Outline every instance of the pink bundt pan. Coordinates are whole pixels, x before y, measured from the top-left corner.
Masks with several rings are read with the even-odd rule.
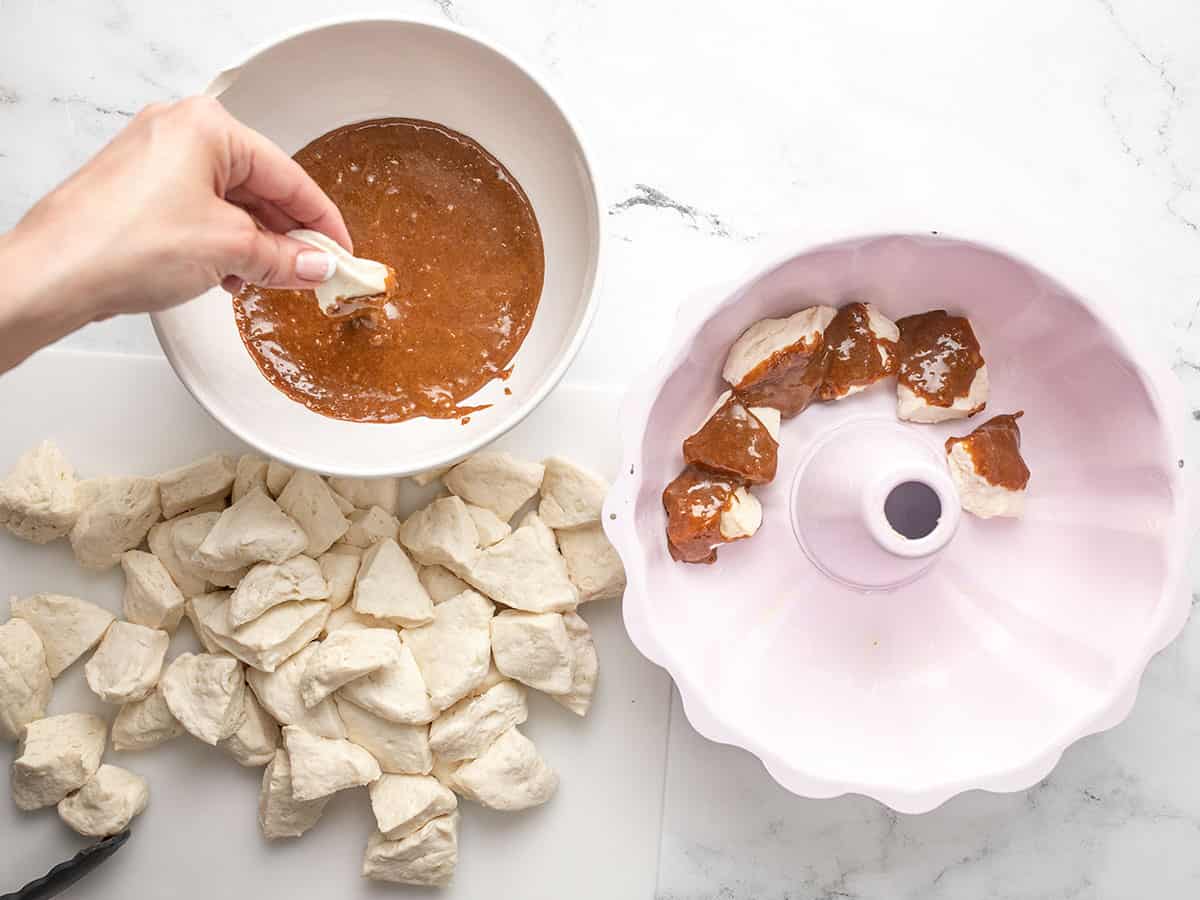
[[[862,793],[903,812],[926,812],[965,790],[1020,791],[1046,776],[1072,741],[1118,724],[1130,711],[1147,661],[1180,632],[1190,607],[1184,564],[1198,518],[1181,445],[1185,405],[1177,381],[1162,366],[1138,356],[1090,304],[1025,263],[980,244],[942,238],[898,235],[849,240],[788,256],[733,289],[687,303],[665,357],[627,398],[622,419],[625,462],[606,504],[605,526],[629,573],[623,616],[634,644],[673,676],[692,725],[709,739],[742,747],[758,756],[778,783],[807,798]],[[957,511],[940,448],[947,435],[965,433],[977,424],[912,425],[896,421],[894,381],[836,403],[816,405],[783,426],[778,477],[756,493],[764,505],[764,524],[755,539],[723,547],[715,567],[678,565],[667,555],[660,492],[681,467],[680,440],[696,428],[721,390],[720,370],[730,343],[759,318],[784,316],[813,303],[838,304],[852,298],[872,302],[891,318],[942,306],[971,317],[992,375],[988,414],[1025,409],[1023,450],[1033,474],[1023,520],[984,520]],[[941,519],[928,537],[910,542],[892,529],[881,506],[895,484],[924,482],[942,504]]]

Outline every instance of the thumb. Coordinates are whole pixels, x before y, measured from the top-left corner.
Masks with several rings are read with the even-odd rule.
[[[271,231],[258,229],[243,248],[242,257],[228,274],[262,287],[300,289],[313,289],[333,276],[337,263],[335,257],[310,245]]]

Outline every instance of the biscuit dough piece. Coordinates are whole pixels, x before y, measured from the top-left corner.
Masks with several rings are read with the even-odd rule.
[[[361,562],[361,552],[356,548],[351,548],[359,552],[351,553],[332,550],[324,554],[317,560],[322,575],[327,583],[329,591],[328,599],[331,609],[335,611],[350,601]]]
[[[730,541],[751,537],[756,533],[762,522],[762,510],[760,502],[744,487],[738,487],[731,496],[729,505],[720,515],[720,532],[723,539]]]
[[[402,636],[404,642],[411,650],[425,682],[433,706],[440,711],[447,708],[469,693],[488,674],[491,658],[490,622],[494,611],[493,602],[473,591],[469,591],[434,607],[434,621],[418,628],[405,629]]]
[[[565,560],[553,544],[553,534],[548,535],[534,523],[523,525],[506,538],[481,552],[458,574],[480,592],[509,607],[532,612],[562,611],[574,609],[580,601],[579,592],[570,580]]]
[[[239,627],[254,620],[270,609],[283,603],[326,599],[331,592],[318,562],[311,557],[299,555],[283,563],[259,563],[252,567],[237,585],[231,596],[229,610],[230,625]]]
[[[519,459],[503,452],[483,451],[473,455],[453,468],[443,476],[443,482],[452,493],[467,502],[490,510],[506,522],[527,502],[536,495],[542,483],[545,471],[544,465]]]
[[[763,484],[772,481],[776,475],[779,448],[778,427],[780,419],[779,411],[768,407],[749,407],[727,390],[718,400],[699,429],[683,441],[684,463],[748,484]]]
[[[608,484],[602,477],[588,469],[560,457],[551,457],[544,461],[545,473],[540,489],[541,499],[538,510],[540,517],[552,528],[568,528],[599,521],[604,500],[608,490]]]
[[[884,316],[870,304],[854,302],[840,308],[824,334],[829,358],[829,370],[819,390],[820,400],[830,401],[850,396],[895,373],[898,368],[897,350],[900,332],[896,324]]]
[[[418,486],[424,487],[439,479],[450,470],[454,466],[443,466],[424,471],[410,476],[410,480]]]
[[[390,841],[378,831],[370,836],[364,856],[362,871],[363,876],[373,880],[422,886],[444,887],[451,882],[457,861],[457,833],[458,813],[454,812],[431,820],[414,832],[398,840]]]
[[[269,840],[299,837],[316,824],[329,800],[328,796],[306,801],[299,801],[294,797],[289,756],[283,748],[278,748],[264,771],[259,798],[259,824],[265,838]]]
[[[331,612],[321,632],[321,637],[325,638],[337,631],[370,628],[395,628],[391,624],[383,620],[357,613],[351,604],[345,604]]]
[[[308,538],[306,554],[314,558],[324,553],[348,531],[350,524],[335,501],[333,492],[321,477],[311,472],[300,471],[293,476],[279,496],[277,501],[279,508],[301,526]]]
[[[431,722],[437,715],[437,711],[432,704],[424,677],[411,648],[403,640],[400,653],[395,661],[345,685],[338,692],[338,696],[390,722],[419,725]]]
[[[58,802],[58,812],[63,821],[82,836],[99,838],[115,835],[125,830],[133,818],[145,811],[149,801],[149,786],[144,778],[120,767],[103,764],[81,789]]]
[[[398,661],[402,648],[399,636],[395,630],[390,628],[347,630],[336,632],[317,645],[316,651],[310,655],[300,682],[301,697],[307,709],[315,706],[345,684]]]
[[[945,444],[949,469],[963,509],[983,519],[998,516],[1020,517],[1023,513],[1030,472],[1020,452],[1021,435],[1017,421],[1024,413],[994,416],[965,437],[950,437]]]
[[[399,626],[415,627],[432,621],[434,604],[420,581],[415,568],[407,555],[394,540],[387,538],[375,544],[365,553],[357,576],[352,600],[355,611]]]
[[[125,619],[132,623],[166,631],[173,634],[182,618],[186,607],[186,599],[166,568],[156,555],[139,550],[129,550],[122,555],[121,565],[125,578],[125,586],[122,602]]]
[[[350,514],[348,528],[341,541],[364,550],[368,549],[374,544],[385,539],[397,540],[400,529],[399,519],[379,507],[372,507],[366,510],[360,510]]]
[[[119,751],[138,751],[151,749],[184,733],[185,729],[172,714],[159,687],[144,699],[128,703],[121,707],[114,720],[111,731],[112,749]]]
[[[301,526],[284,513],[276,503],[259,490],[255,490],[224,511],[195,553],[195,562],[209,569],[228,572],[259,562],[283,562],[304,551],[310,541]]]
[[[26,726],[11,771],[11,787],[15,803],[19,809],[27,811],[57,804],[69,794],[84,786],[99,768],[107,738],[107,724],[101,719],[92,715],[69,713],[35,720]]]
[[[229,494],[235,479],[236,471],[235,463],[230,457],[214,454],[182,467],[160,474],[157,478],[159,486],[163,519],[170,519],[185,512],[215,501],[222,504]]]
[[[265,766],[273,760],[275,752],[281,741],[280,726],[262,708],[252,690],[244,691],[245,718],[243,723],[236,732],[219,745],[227,750],[239,764],[245,767],[254,767]]]
[[[183,560],[175,550],[173,538],[175,525],[181,520],[177,519],[155,524],[148,533],[147,540],[151,552],[162,564],[184,597],[188,598],[204,593],[208,588],[207,580],[201,570],[189,561]]]
[[[745,330],[730,348],[722,375],[743,403],[752,407],[764,406],[779,409],[784,418],[795,416],[807,407],[823,382],[828,368],[828,358],[825,352],[824,333],[837,311],[830,306],[812,306],[785,318],[760,320]]]
[[[478,758],[462,765],[455,770],[453,778],[460,794],[488,808],[504,811],[517,811],[540,805],[548,801],[556,792],[559,781],[557,773],[546,764],[531,741],[514,727],[510,729],[496,741]]]
[[[377,762],[367,751],[345,739],[333,739],[313,735],[296,726],[285,726],[282,730],[284,744],[291,764],[293,797],[301,801],[318,799],[348,788],[370,784],[379,779],[382,774]]]
[[[388,294],[395,279],[391,269],[384,263],[355,256],[323,233],[307,229],[295,229],[288,232],[287,236],[322,250],[335,261],[334,272],[324,281],[316,284],[313,290],[322,313],[327,316],[346,316],[357,309],[368,308],[372,305],[366,298],[376,298]]]
[[[385,774],[369,787],[371,804],[380,833],[389,840],[398,840],[418,830],[431,820],[454,812],[457,808],[457,796],[436,779],[427,775]]]
[[[948,315],[945,310],[934,310],[919,314],[907,316],[897,321],[900,333],[897,378],[898,418],[921,423],[937,423],[972,416],[986,408],[989,391],[988,371],[972,326],[966,317]]]
[[[405,774],[426,774],[431,771],[433,759],[429,742],[429,728],[425,725],[404,724],[388,721],[338,696],[337,701],[338,710],[346,727],[348,739],[368,751],[376,759],[384,773]]]
[[[205,594],[191,600],[191,605],[202,630],[210,641],[254,669],[270,672],[319,635],[326,623],[330,612],[328,604],[323,601],[288,602],[272,607],[258,617],[242,626],[234,626],[230,621],[230,593]]]
[[[79,515],[70,532],[70,541],[77,560],[83,567],[98,570],[108,569],[116,565],[124,552],[140,545],[161,515],[158,484],[154,479],[132,477],[97,478],[83,483],[78,490],[81,507]]]
[[[549,694],[565,694],[571,691],[573,680],[573,652],[562,614],[555,613],[537,614],[508,610],[497,614],[492,621],[492,648],[497,668],[507,676]]]
[[[42,641],[32,626],[22,619],[14,618],[0,625],[0,739],[19,740],[26,725],[44,716],[52,694],[52,682]]]
[[[418,573],[419,580],[426,589],[435,605],[443,602],[471,588],[465,581],[464,581],[441,565],[422,566]]]
[[[371,478],[361,478],[330,476],[328,485],[357,509],[368,509],[375,505],[392,515],[396,515],[399,508],[400,492],[400,479],[393,477]]]
[[[417,561],[423,565],[441,565],[457,573],[474,559],[478,552],[479,542],[478,530],[466,504],[458,497],[442,497],[411,515],[400,530],[400,540]]]
[[[249,566],[228,570],[214,568],[198,561],[197,552],[222,516],[220,511],[192,513],[175,520],[171,530],[171,540],[172,548],[180,566],[192,575],[218,587],[232,587],[237,585],[249,570]]]
[[[124,621],[115,621],[109,628],[94,654],[85,666],[85,678],[92,691],[106,703],[122,704],[143,699],[150,695],[159,681],[170,638],[167,632]]]
[[[467,504],[467,510],[476,528],[478,546],[483,547],[491,546],[509,535],[512,530],[508,523],[500,519],[491,511],[482,507]]]
[[[51,594],[36,594],[26,598],[11,597],[10,604],[11,616],[27,621],[41,638],[49,671],[52,678],[56,678],[82,655],[97,645],[115,619],[111,612],[93,603],[65,595]]]
[[[528,711],[525,689],[519,684],[505,680],[480,695],[465,698],[446,710],[431,725],[429,731],[429,747],[439,758],[450,763],[477,758],[507,730],[527,721]]]
[[[281,725],[293,725],[319,736],[334,738],[347,737],[346,727],[332,700],[326,699],[310,707],[306,706],[301,695],[300,684],[309,663],[318,650],[319,645],[312,642],[278,667],[272,674],[251,669],[247,671],[247,679],[251,689],[266,712]]]
[[[586,716],[591,706],[598,676],[598,656],[588,623],[575,613],[564,613],[563,618],[572,651],[572,687],[566,694],[550,694],[552,699],[581,717]]]
[[[276,460],[269,460],[265,478],[266,484],[266,491],[270,497],[277,498],[282,492],[295,473],[294,468]]]
[[[21,455],[13,469],[0,483],[0,524],[19,538],[39,544],[46,543],[68,534],[78,518],[80,507],[74,470],[57,446],[49,440]]]
[[[235,503],[255,488],[268,492],[267,476],[269,465],[268,459],[254,454],[244,454],[238,458],[235,468],[235,476],[231,492],[231,502]]]
[[[246,713],[244,699],[245,685],[243,665],[232,657],[221,655],[182,653],[168,665],[161,678],[161,690],[170,712],[188,732],[201,741],[214,746],[234,734],[244,723]]]
[[[557,542],[565,561],[569,578],[578,590],[581,604],[595,600],[616,599],[623,594],[626,584],[625,570],[619,556],[607,538],[599,522],[556,531]]]

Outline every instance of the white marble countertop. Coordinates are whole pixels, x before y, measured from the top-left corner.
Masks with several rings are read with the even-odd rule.
[[[569,379],[623,385],[654,359],[680,302],[700,284],[734,275],[768,245],[786,237],[802,243],[887,227],[992,239],[1056,272],[1088,272],[1117,321],[1137,328],[1182,379],[1200,421],[1200,8],[1182,0],[1024,0],[1003,4],[918,0],[904,2],[588,0],[384,0],[338,4],[338,11],[439,15],[492,37],[537,66],[585,129],[601,176],[611,242],[601,312]],[[1200,625],[1194,624],[1151,664],[1131,719],[1111,732],[1079,742],[1044,783],[1019,795],[964,795],[925,817],[896,816],[866,798],[803,801],[780,790],[750,755],[700,740],[674,705],[657,894],[662,900],[822,898],[1179,898],[1200,896]],[[146,103],[191,93],[244,50],[282,31],[335,14],[333,5],[315,0],[168,2],[161,0],[0,0],[0,230],[7,227]],[[67,340],[76,347],[158,352],[147,320],[129,317],[91,327]],[[617,346],[629,368],[612,366]]]

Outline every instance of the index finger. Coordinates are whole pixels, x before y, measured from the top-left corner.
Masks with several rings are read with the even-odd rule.
[[[266,137],[239,122],[234,126],[231,136],[231,178],[226,190],[240,188],[239,193],[248,193],[272,204],[302,226],[325,234],[352,253],[353,245],[340,210],[300,165]]]

